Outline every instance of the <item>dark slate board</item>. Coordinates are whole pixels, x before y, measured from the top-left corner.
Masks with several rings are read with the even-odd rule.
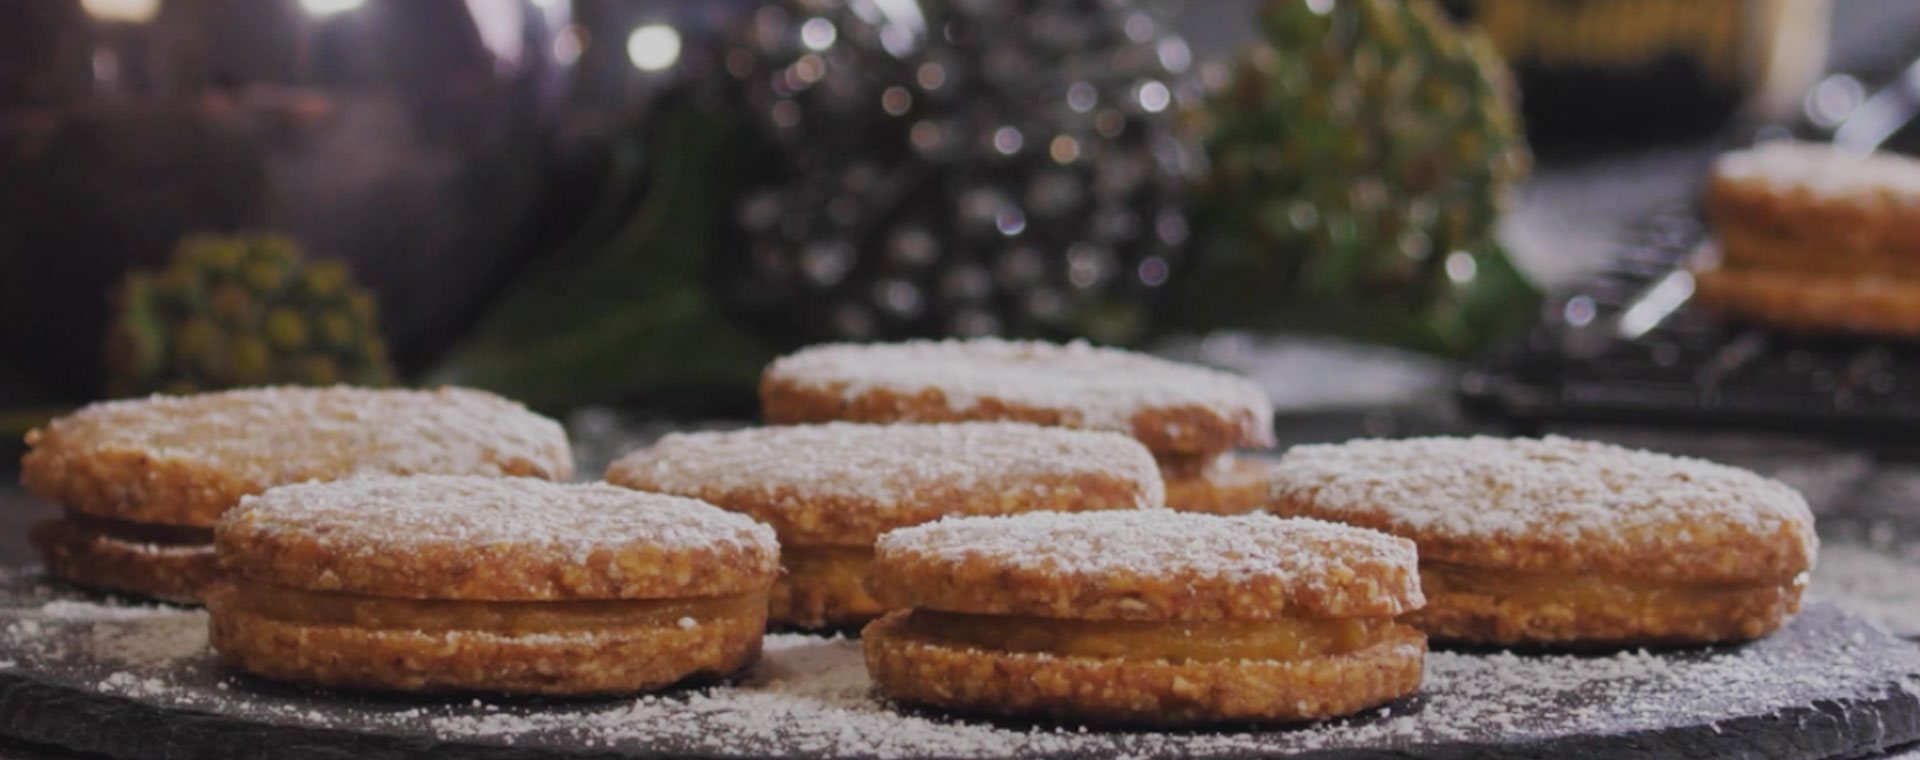
[[[689,688],[654,697],[577,701],[461,697],[428,699],[332,693],[268,683],[223,671],[205,648],[203,612],[117,602],[50,585],[28,572],[0,577],[0,735],[114,757],[275,757],[373,760],[417,756],[502,758],[663,757],[962,757],[1250,756],[1488,758],[1687,757],[1839,758],[1863,756],[1920,740],[1920,649],[1824,604],[1815,604],[1776,636],[1745,646],[1599,656],[1533,655],[1498,652],[1436,652],[1429,658],[1427,684],[1419,695],[1351,719],[1303,726],[1172,732],[1101,730],[953,718],[895,707],[870,696],[854,641],[789,635],[771,636],[763,663],[736,683]]]

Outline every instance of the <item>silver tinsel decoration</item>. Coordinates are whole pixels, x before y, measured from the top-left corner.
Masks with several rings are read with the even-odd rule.
[[[783,0],[761,6],[726,52],[725,63],[771,148],[734,209],[742,239],[724,284],[742,310],[798,340],[989,334],[1085,335],[1122,342],[1141,330],[1145,302],[1179,271],[1189,230],[1180,195],[1198,155],[1176,135],[1173,116],[1201,99],[1189,49],[1148,5],[1114,0]]]

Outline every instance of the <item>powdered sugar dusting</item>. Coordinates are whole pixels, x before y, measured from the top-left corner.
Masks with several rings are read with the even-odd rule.
[[[328,388],[270,387],[183,396],[162,396],[96,403],[49,424],[47,434],[98,451],[137,451],[152,457],[208,466],[263,487],[306,480],[343,478],[358,474],[450,474],[505,475],[511,462],[528,473],[559,479],[570,477],[572,464],[564,432],[558,423],[493,394],[456,388],[422,391],[334,387]]]
[[[930,388],[942,391],[951,410],[965,412],[978,408],[985,399],[1029,407],[1062,411],[1069,426],[1131,432],[1135,416],[1146,410],[1188,406],[1206,407],[1233,419],[1248,418],[1249,434],[1259,438],[1249,444],[1270,444],[1272,408],[1264,392],[1252,382],[1229,373],[1080,342],[1062,344],[984,338],[967,340],[917,341],[889,344],[831,344],[811,347],[771,363],[766,376],[853,398],[878,389],[910,397]]]
[[[1843,151],[1828,144],[1781,140],[1767,142],[1751,149],[1731,152],[1720,156],[1714,171],[1720,178],[1732,181],[1761,183],[1779,192],[1800,192],[1830,199],[1872,200],[1879,199],[1895,204],[1920,205],[1920,161],[1905,155],[1883,152],[1860,154]]]
[[[1395,567],[1410,575],[1417,564],[1413,542],[1374,531],[1305,518],[1278,518],[1262,514],[1223,516],[1158,510],[1078,513],[1037,513],[1000,517],[951,518],[882,535],[875,548],[878,561],[893,553],[952,559],[980,558],[1002,567],[1093,579],[1109,574],[1184,575],[1235,583],[1277,579],[1284,588],[1323,587],[1337,578],[1351,578],[1359,568]]]
[[[806,497],[855,501],[882,513],[920,507],[917,498],[941,489],[976,490],[1046,489],[1063,480],[1091,476],[1136,483],[1140,492],[1135,507],[1158,507],[1165,501],[1156,463],[1146,449],[1132,439],[1115,433],[1046,428],[1025,423],[977,423],[881,425],[842,423],[667,435],[652,447],[624,458],[609,468],[609,480],[681,494],[770,495],[787,488]]]
[[[696,550],[720,545],[752,548],[769,555],[777,549],[772,530],[749,519],[694,499],[635,491],[605,484],[558,484],[536,479],[465,476],[420,476],[404,478],[376,477],[278,487],[245,499],[216,526],[217,545],[244,535],[292,534],[307,537],[344,555],[372,558],[404,557],[425,547],[494,547],[516,552],[567,557],[583,562],[597,552],[619,552],[639,541],[669,549]]]
[[[1813,574],[1810,592],[1820,598],[1836,602],[1857,615],[1898,635],[1920,638],[1920,561],[1899,558],[1853,545],[1829,545],[1823,548],[1819,566]]]
[[[1813,554],[1812,516],[1804,499],[1787,485],[1738,468],[1611,445],[1549,436],[1543,439],[1512,439],[1485,437],[1350,441],[1344,444],[1296,446],[1285,453],[1271,473],[1275,500],[1311,502],[1319,514],[1362,513],[1383,515],[1394,525],[1446,537],[1549,536],[1568,538],[1617,535],[1624,529],[1679,525],[1708,520],[1768,535],[1784,523],[1793,525],[1807,543],[1807,557]]]

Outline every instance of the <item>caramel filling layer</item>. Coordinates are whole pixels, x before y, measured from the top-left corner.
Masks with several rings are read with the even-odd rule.
[[[337,625],[386,630],[481,631],[515,635],[680,626],[761,613],[767,602],[763,593],[724,597],[674,599],[517,602],[397,599],[342,593],[306,591],[248,581],[235,581],[234,607],[268,618],[301,625]]]
[[[213,540],[213,528],[126,521],[96,516],[69,510],[63,515],[68,522],[111,539],[140,544],[177,545],[210,545]]]
[[[1259,621],[1133,621],[1056,619],[1013,615],[975,615],[914,609],[908,617],[908,629],[919,636],[992,650],[1088,657],[1166,660],[1175,662],[1232,660],[1293,661],[1352,653],[1381,642],[1398,626],[1390,618],[1282,619]]]
[[[1773,584],[1696,583],[1666,583],[1614,578],[1598,574],[1521,573],[1431,561],[1419,565],[1423,589],[1429,597],[1450,593],[1475,594],[1496,597],[1511,603],[1530,605],[1562,605],[1591,607],[1626,604],[1653,606],[1705,604],[1726,596],[1744,594],[1775,588]]]
[[[802,574],[812,577],[831,580],[836,586],[843,585],[855,588],[863,588],[873,559],[873,550],[869,547],[833,546],[782,546],[780,561],[789,574]]]

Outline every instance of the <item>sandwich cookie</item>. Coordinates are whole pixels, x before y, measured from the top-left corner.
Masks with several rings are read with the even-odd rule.
[[[1257,470],[1215,467],[1216,461],[1237,447],[1269,448],[1274,444],[1271,404],[1258,385],[1229,373],[1080,342],[1062,344],[985,338],[884,344],[834,344],[811,347],[772,362],[762,375],[760,392],[765,419],[778,425],[840,420],[875,423],[997,420],[1120,432],[1139,440],[1163,466],[1174,508],[1248,512],[1260,507],[1259,491],[1241,487]]]
[[[781,542],[784,574],[772,591],[770,620],[777,624],[814,628],[863,623],[886,610],[865,591],[874,541],[884,532],[953,515],[994,515],[1026,512],[1130,509],[1160,506],[1165,495],[1152,457],[1137,442],[1116,433],[1048,428],[1018,423],[966,423],[879,425],[838,423],[668,435],[651,447],[616,461],[607,471],[607,481],[632,488],[695,497],[772,525]]]
[[[1697,272],[1695,299],[1705,307],[1746,319],[1800,329],[1909,334],[1920,334],[1920,159],[1892,153],[1853,154],[1824,144],[1777,141],[1722,156],[1716,163],[1709,184],[1705,211],[1714,231],[1720,259],[1717,265]]]
[[[888,533],[878,540],[870,586],[876,598],[899,609],[866,626],[862,639],[869,673],[882,693],[903,701],[959,710],[1090,722],[1171,725],[1250,721],[1301,721],[1349,714],[1410,694],[1420,685],[1426,637],[1394,619],[1422,605],[1413,544],[1381,533],[1314,520],[1142,510],[1136,511],[956,518]]]
[[[215,544],[228,577],[208,597],[212,643],[226,664],[266,678],[350,689],[574,695],[645,691],[695,676],[731,674],[754,662],[760,649],[768,592],[778,568],[778,546],[770,528],[695,500],[595,484],[559,484],[524,478],[420,476],[367,478],[279,487],[246,499],[215,526]]]
[[[1409,538],[1418,544],[1427,606],[1407,619],[1441,641],[1501,645],[1627,646],[1716,642],[1757,638],[1776,629],[1796,611],[1818,548],[1811,515],[1803,496],[1783,484],[1740,469],[1702,461],[1565,438],[1521,439],[1477,437],[1355,441],[1336,445],[1296,446],[1273,469],[1273,512],[1347,522]]]
[[[30,537],[51,574],[77,584],[183,602],[198,602],[203,588],[217,575],[210,530],[220,515],[244,497],[277,485],[366,474],[463,474],[566,479],[574,471],[565,433],[557,423],[490,393],[449,388],[432,391],[382,390],[337,386],[328,388],[281,387],[95,403],[28,433],[21,471],[21,484],[40,498],[65,509],[65,517],[34,526]]]

